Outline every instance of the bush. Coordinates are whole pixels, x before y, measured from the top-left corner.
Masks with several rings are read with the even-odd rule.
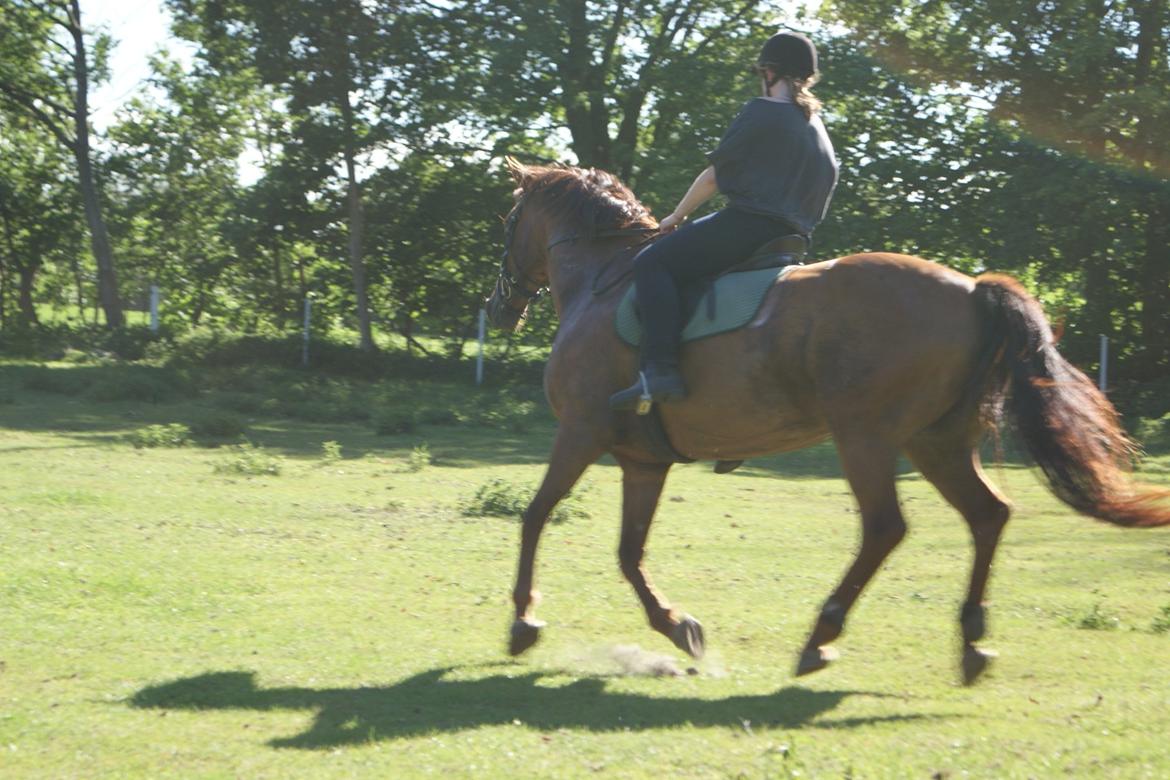
[[[518,485],[501,478],[494,478],[479,487],[473,497],[463,502],[460,507],[461,513],[466,516],[476,516],[521,517],[535,493],[534,489]],[[580,498],[580,494],[589,491],[588,484],[561,499],[548,518],[551,522],[558,523],[574,519],[585,519],[591,516]]]
[[[412,449],[411,453],[403,467],[402,471],[409,472],[417,472],[421,471],[432,463],[432,456],[426,443],[422,443]]]
[[[241,437],[246,431],[246,426],[243,420],[237,416],[226,412],[212,412],[192,423],[191,431],[197,438],[216,440],[235,439]]]
[[[150,425],[128,434],[129,441],[136,449],[147,448],[168,448],[183,447],[189,443],[191,431],[187,426],[179,423]]]
[[[175,376],[145,367],[131,367],[129,368],[115,369],[99,377],[95,383],[91,385],[86,394],[92,400],[104,402],[125,401],[134,401],[156,403],[171,400],[184,394]]]
[[[375,413],[373,417],[373,423],[376,433],[380,435],[394,435],[411,433],[415,431],[417,427],[416,413],[409,410],[389,410]]]
[[[258,396],[243,392],[224,391],[214,395],[210,400],[218,407],[246,414],[254,414],[261,411],[263,400]]]
[[[421,423],[428,425],[440,426],[457,424],[462,421],[460,417],[453,409],[446,407],[436,407],[432,408],[425,408],[419,413],[418,418]]]
[[[1096,603],[1086,612],[1074,620],[1074,624],[1077,628],[1085,630],[1112,630],[1117,628],[1120,624],[1120,619],[1114,616],[1108,615],[1103,612],[1101,603]]]
[[[335,463],[341,460],[342,456],[340,443],[335,441],[327,441],[322,443],[322,451],[321,458],[327,464]]]
[[[1170,632],[1170,604],[1162,606],[1159,616],[1155,617],[1151,625],[1151,631],[1154,633],[1165,633]]]
[[[280,474],[282,465],[280,459],[267,453],[263,448],[244,439],[240,444],[228,448],[228,455],[224,460],[214,465],[214,473],[233,474],[251,476],[274,476]]]
[[[1138,426],[1136,433],[1136,437],[1146,451],[1150,452],[1170,450],[1170,413],[1160,418],[1142,420]]]
[[[79,395],[85,391],[87,386],[84,375],[75,369],[37,367],[27,374],[22,383],[25,389],[36,392],[44,392],[72,396]]]
[[[463,515],[480,517],[485,516],[514,517],[522,514],[532,496],[531,491],[501,478],[494,478],[479,487],[472,498],[463,502],[459,509]]]

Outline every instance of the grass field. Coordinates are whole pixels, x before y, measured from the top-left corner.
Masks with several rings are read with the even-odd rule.
[[[970,561],[965,525],[914,472],[899,477],[911,531],[852,614],[837,664],[809,678],[792,677],[796,655],[819,605],[850,559],[858,534],[856,512],[829,446],[751,463],[732,475],[715,476],[704,463],[675,468],[650,542],[648,563],[658,586],[706,627],[710,652],[694,676],[656,677],[646,672],[662,653],[687,666],[666,640],[650,631],[616,564],[619,470],[604,460],[589,471],[569,519],[548,527],[538,561],[539,615],[550,624],[541,643],[518,661],[504,655],[518,527],[514,518],[466,515],[465,508],[485,484],[521,496],[538,481],[553,427],[531,388],[474,389],[403,380],[382,395],[352,395],[346,403],[409,406],[411,397],[460,412],[393,424],[394,408],[366,410],[383,423],[332,421],[309,399],[266,398],[262,385],[225,381],[213,391],[132,393],[85,390],[102,385],[93,368],[3,365],[0,375],[0,777],[893,777],[1168,777],[1170,765],[1170,533],[1119,530],[1078,517],[1054,501],[1029,470],[1011,464],[993,471],[1017,506],[993,572],[988,641],[1002,656],[976,688],[959,686],[957,615]],[[134,448],[128,436],[150,424],[198,423],[232,406],[259,450],[202,446]],[[1170,483],[1170,455],[1147,459],[1146,478]],[[277,411],[310,410],[298,420]]]

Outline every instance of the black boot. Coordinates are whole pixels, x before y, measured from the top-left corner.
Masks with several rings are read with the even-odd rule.
[[[686,387],[676,364],[656,361],[647,363],[639,373],[638,380],[630,387],[612,395],[609,401],[610,409],[622,411],[634,410],[640,415],[648,414],[653,402],[666,402],[680,400],[686,398]]]

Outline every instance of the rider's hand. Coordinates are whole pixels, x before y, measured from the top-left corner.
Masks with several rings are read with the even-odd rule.
[[[659,222],[659,228],[660,232],[666,233],[674,231],[684,220],[685,218],[672,213],[664,218]]]

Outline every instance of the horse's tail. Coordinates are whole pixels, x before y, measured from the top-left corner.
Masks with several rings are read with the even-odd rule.
[[[974,295],[983,332],[983,343],[975,375],[977,396],[993,421],[1005,404],[1014,419],[1029,452],[1046,476],[1055,495],[1077,511],[1119,526],[1143,527],[1170,525],[1170,491],[1134,483],[1128,473],[1139,448],[1123,431],[1115,408],[1084,374],[1060,356],[1049,325],[1038,302],[1012,277],[987,273],[977,278]]]

